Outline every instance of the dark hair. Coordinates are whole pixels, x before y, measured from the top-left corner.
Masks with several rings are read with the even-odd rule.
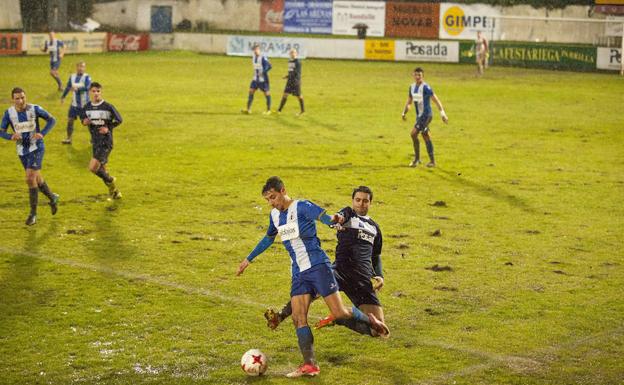
[[[102,87],[102,85],[101,84],[97,82],[93,82],[89,87],[89,89],[96,88],[101,89]]]
[[[419,67],[415,68],[413,72],[419,72],[424,74],[424,69],[423,71],[422,67]]]
[[[263,195],[272,189],[277,192],[281,191],[284,187],[284,184],[282,180],[277,176],[273,176],[269,178],[268,178],[265,184],[262,189],[262,195]]]
[[[367,193],[369,196],[370,201],[372,202],[373,198],[373,194],[372,190],[369,187],[365,186],[358,186],[358,187],[354,189],[352,194],[352,198],[353,200],[357,192]]]
[[[13,98],[14,94],[20,93],[24,93],[25,92],[22,88],[18,87],[16,87],[12,89],[11,94],[11,98]]]

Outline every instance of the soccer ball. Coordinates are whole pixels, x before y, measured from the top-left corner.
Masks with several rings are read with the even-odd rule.
[[[241,360],[241,368],[247,375],[252,376],[259,376],[265,373],[268,367],[268,361],[266,355],[258,349],[252,349],[243,354]]]

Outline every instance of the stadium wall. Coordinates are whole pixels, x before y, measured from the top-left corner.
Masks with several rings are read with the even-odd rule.
[[[20,5],[20,1],[10,0],[0,0],[0,30],[21,30],[23,25],[22,26],[22,21]]]

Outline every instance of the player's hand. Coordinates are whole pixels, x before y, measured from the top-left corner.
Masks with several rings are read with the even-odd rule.
[[[402,120],[405,121],[407,120],[407,118],[405,113],[403,113],[402,116]]]
[[[108,127],[107,126],[103,126],[99,128],[98,132],[103,135],[106,135],[109,131]]]
[[[64,104],[64,100],[62,97],[60,100],[60,105],[63,105]]]
[[[21,134],[15,133],[13,133],[11,137],[11,140],[16,141],[20,140],[21,138]]]
[[[374,276],[371,278],[371,282],[373,286],[373,289],[377,291],[381,290],[384,285],[384,281],[383,277],[379,276]]]
[[[89,118],[86,118],[82,120],[82,124],[86,126],[89,125],[90,125],[91,122]]]
[[[331,218],[333,218],[330,220],[334,223],[339,224],[343,224],[345,221],[345,217],[339,214],[333,214]]]
[[[36,140],[43,139],[43,135],[40,133],[36,133],[33,135],[33,139]]]
[[[238,270],[237,268],[236,276],[240,276],[244,271],[250,264],[250,262],[245,258],[239,265]]]
[[[448,118],[445,112],[444,111],[443,109],[440,113],[442,120],[445,124],[447,124],[449,119]]]

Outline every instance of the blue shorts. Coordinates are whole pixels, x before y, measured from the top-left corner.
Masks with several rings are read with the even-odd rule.
[[[60,68],[61,62],[59,59],[58,61],[54,62],[50,61],[50,69],[53,70],[58,70]]]
[[[418,117],[416,123],[414,127],[419,132],[425,133],[429,132],[429,125],[432,119],[432,115],[420,115],[422,116]]]
[[[44,154],[44,149],[38,149],[25,155],[19,156],[21,162],[24,168],[25,169],[29,169],[40,170],[42,167],[43,158]]]
[[[259,89],[263,91],[263,92],[267,92],[270,90],[269,83],[268,81],[263,82],[259,82],[254,80],[253,79],[250,85],[250,89]]]
[[[338,291],[338,285],[334,276],[330,263],[323,263],[313,266],[309,269],[292,276],[291,291],[291,297],[298,295],[311,294],[314,298],[317,294],[323,297],[330,295]]]
[[[81,110],[81,108],[72,106],[70,106],[68,113],[68,118],[73,120],[74,119],[79,118]]]

